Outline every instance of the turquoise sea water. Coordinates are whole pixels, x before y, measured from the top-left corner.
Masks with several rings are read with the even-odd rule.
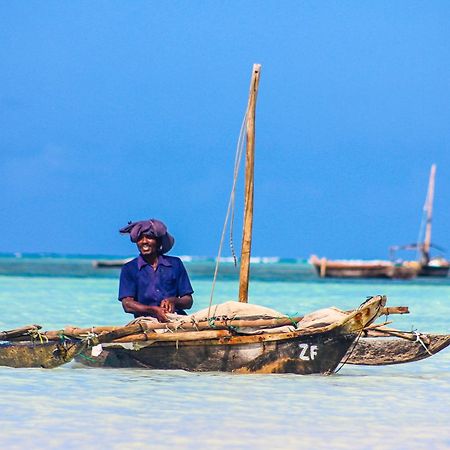
[[[171,448],[347,448],[450,448],[450,431],[448,426],[450,397],[450,349],[426,360],[399,366],[371,367],[344,366],[338,374],[329,376],[197,374],[179,371],[109,370],[86,368],[74,362],[53,370],[0,368],[0,444],[8,449],[44,448]],[[41,324],[45,329],[55,329],[70,324],[82,326],[123,324],[129,321],[116,298],[118,269],[94,269],[90,260],[79,258],[4,258],[0,263],[0,330],[33,323]],[[395,326],[400,329],[450,333],[450,280],[373,281],[361,280],[348,282],[317,279],[307,264],[296,262],[254,265],[249,300],[287,313],[298,315],[328,306],[350,309],[356,307],[369,295],[386,294],[390,305],[409,305],[411,315],[394,316]],[[209,261],[186,262],[195,291],[195,310],[207,307],[209,300],[213,263]],[[215,302],[237,298],[236,270],[228,263],[217,283]]]

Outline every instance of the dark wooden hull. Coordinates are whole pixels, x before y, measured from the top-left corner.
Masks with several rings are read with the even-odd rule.
[[[339,261],[327,261],[325,265],[316,261],[313,265],[317,273],[320,277],[331,278],[375,278],[398,279],[410,279],[416,277],[418,272],[418,268],[405,266],[399,266],[387,264],[382,264],[358,263]]]
[[[84,349],[85,345],[81,341],[49,342],[28,342],[0,342],[0,366],[6,366],[18,368],[20,367],[27,368],[37,367],[42,368],[53,368],[64,364],[70,361]]]
[[[95,267],[100,268],[120,268],[125,264],[131,260],[129,257],[128,259],[110,260],[97,260],[93,261],[92,265]]]
[[[449,266],[433,266],[425,265],[423,266],[422,266],[418,274],[418,276],[423,277],[437,277],[441,278],[448,277],[449,270]]]
[[[224,341],[220,339],[216,340],[191,342],[169,342],[137,343],[129,345],[121,344],[106,344],[99,356],[93,357],[88,350],[75,359],[85,365],[96,367],[162,369],[174,369],[198,372],[214,371],[242,373],[292,373],[305,375],[310,374],[329,374],[334,371],[355,339],[355,334],[340,334],[336,329],[330,332],[296,337],[294,333],[288,333],[291,337],[272,339],[267,339],[264,335],[248,336],[236,336]]]
[[[407,363],[421,360],[432,356],[450,345],[450,335],[428,334],[423,334],[421,339],[427,349],[418,341],[411,341],[404,339],[393,337],[367,338],[361,338],[353,349],[352,346],[348,353],[343,359],[346,363],[356,365],[389,365]]]

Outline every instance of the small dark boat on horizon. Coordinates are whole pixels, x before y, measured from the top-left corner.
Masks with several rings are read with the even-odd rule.
[[[92,263],[93,267],[100,268],[121,268],[123,265],[132,260],[132,258],[126,258],[126,259],[96,260],[95,259]]]

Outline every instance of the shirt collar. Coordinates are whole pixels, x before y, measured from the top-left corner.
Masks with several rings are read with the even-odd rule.
[[[169,267],[173,265],[172,264],[169,259],[165,256],[163,255],[159,255],[158,258],[158,265],[169,266]],[[141,270],[143,266],[149,265],[142,256],[141,253],[138,257],[138,269]]]

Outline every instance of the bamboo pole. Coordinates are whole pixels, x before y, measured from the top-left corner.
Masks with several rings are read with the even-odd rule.
[[[422,249],[422,256],[424,264],[428,264],[430,257],[429,255],[431,243],[432,219],[432,213],[434,197],[435,176],[436,170],[436,166],[434,163],[431,167],[430,174],[429,183],[425,206],[426,214],[427,214],[426,221],[426,226],[425,237]]]
[[[241,253],[241,260],[239,290],[239,302],[248,303],[248,292],[252,235],[253,215],[254,191],[254,159],[255,137],[255,115],[256,103],[261,67],[258,63],[253,65],[247,112],[247,135],[246,156],[245,179],[245,189],[244,220]]]
[[[64,328],[64,335],[70,337],[80,337],[84,336],[90,332],[98,334],[104,334],[121,330],[125,330],[125,333],[154,330],[168,330],[174,332],[180,332],[219,329],[240,328],[269,328],[296,324],[304,318],[302,317],[278,317],[280,318],[256,319],[258,318],[234,319],[225,319],[221,318],[196,322],[186,320],[186,321],[181,320],[176,322],[170,322],[164,323],[147,321],[143,320],[133,325],[129,325],[124,327],[103,327],[81,328]]]
[[[0,334],[0,340],[7,340],[22,336],[27,334],[31,331],[37,331],[43,328],[39,325],[27,325],[17,329],[11,330],[1,331]]]
[[[409,332],[405,332],[389,328],[378,327],[378,328],[368,331],[368,336],[379,337],[379,333],[385,336],[391,336],[401,338],[409,341],[416,342],[418,341],[416,334]],[[425,335],[420,335],[419,335],[424,343],[427,344],[429,343],[429,338]]]
[[[99,342],[110,343],[127,343],[147,341],[174,342],[181,341],[191,341],[206,340],[222,338],[228,338],[232,336],[231,332],[227,330],[206,330],[202,331],[197,331],[178,333],[165,333],[147,332],[124,336],[123,337],[111,340],[101,340],[102,336],[99,337]]]
[[[101,340],[112,341],[128,335],[134,335],[149,331],[165,329],[170,331],[174,334],[207,330],[224,330],[244,328],[272,328],[296,324],[302,320],[303,316],[289,317],[270,318],[264,319],[249,317],[242,319],[235,318],[231,319],[218,318],[214,320],[194,322],[190,321],[183,322],[183,320],[165,323],[144,321],[123,326],[101,326],[85,328],[80,328],[72,326],[68,326],[63,329],[40,332],[39,334],[43,340],[56,341],[61,340],[62,336],[74,339],[85,339],[89,334],[98,335]],[[39,331],[40,325],[31,325],[8,331],[1,331],[0,336],[3,340],[20,341],[24,341],[37,340],[28,332],[34,330]],[[405,306],[394,306],[392,307],[383,307],[379,315],[408,314],[410,310]],[[353,309],[346,312],[352,313]]]

